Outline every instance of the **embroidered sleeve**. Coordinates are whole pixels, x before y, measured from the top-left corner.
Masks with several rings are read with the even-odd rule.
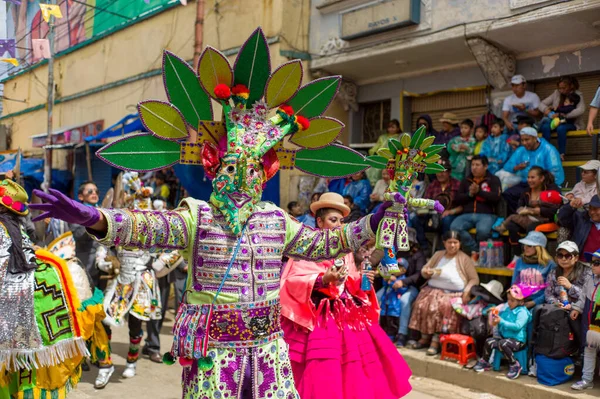
[[[344,254],[357,250],[370,239],[376,237],[369,225],[370,215],[362,218],[354,222],[347,224],[340,228],[332,230],[326,230],[314,229],[294,220],[285,212],[286,222],[286,239],[284,255],[293,258],[314,261],[320,261],[334,259],[339,257]]]
[[[185,249],[188,244],[188,226],[185,220],[192,220],[186,217],[191,213],[187,207],[171,211],[144,211],[120,209],[99,209],[106,218],[108,225],[106,237],[98,237],[89,230],[93,238],[103,245],[112,246],[122,246],[128,248],[151,249],[155,248],[168,249]]]

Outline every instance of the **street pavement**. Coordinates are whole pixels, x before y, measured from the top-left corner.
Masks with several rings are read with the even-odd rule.
[[[95,390],[93,385],[98,370],[92,366],[90,371],[83,373],[82,378],[77,388],[69,394],[68,399],[123,399],[181,399],[181,394],[180,380],[181,376],[181,367],[177,364],[170,366],[151,362],[146,356],[140,355],[137,368],[137,375],[131,379],[122,379],[121,375],[125,366],[128,347],[128,331],[126,326],[122,328],[113,328],[113,360],[116,369],[108,385],[103,390]],[[483,393],[473,392],[453,385],[430,379],[414,377],[410,380],[414,390],[405,399],[432,399],[436,398],[471,399],[497,399],[498,397]],[[171,341],[171,328],[174,316],[173,311],[168,311],[166,321],[161,332],[161,348],[162,354],[169,349]]]

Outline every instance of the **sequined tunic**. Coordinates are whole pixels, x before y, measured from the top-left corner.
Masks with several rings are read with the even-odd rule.
[[[245,230],[239,239],[239,250],[215,306],[211,324],[206,332],[203,328],[208,306],[212,302],[238,243],[238,238],[226,228],[224,218],[212,205],[202,201],[186,199],[178,210],[162,212],[100,209],[108,221],[108,233],[99,242],[145,249],[156,248],[179,249],[190,265],[185,300],[178,311],[174,330],[173,355],[186,359],[198,359],[201,340],[208,338],[210,355],[214,360],[214,367],[208,371],[199,370],[195,361],[183,369],[183,398],[240,398],[247,368],[250,364],[253,398],[297,398],[286,345],[283,340],[279,319],[279,290],[283,256],[316,261],[335,258],[354,250],[374,235],[369,226],[368,217],[335,230],[314,230],[290,218],[284,211],[272,204],[261,202],[247,222]]]

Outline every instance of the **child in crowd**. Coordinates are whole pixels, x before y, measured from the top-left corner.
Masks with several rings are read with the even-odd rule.
[[[468,161],[467,157],[472,156],[476,142],[472,134],[474,124],[473,121],[469,119],[464,119],[460,125],[460,135],[451,139],[448,144],[448,151],[450,155],[450,163],[452,167],[451,176],[459,180],[463,180],[467,169]]]
[[[287,204],[288,212],[288,213],[295,218],[298,218],[304,215],[300,204],[296,201],[292,201]]]
[[[508,143],[508,135],[503,133],[505,125],[504,121],[501,118],[494,121],[491,127],[491,134],[486,138],[481,147],[480,155],[484,155],[488,157],[489,164],[488,167],[488,171],[493,174],[502,169],[504,164],[511,154],[511,148]]]
[[[377,297],[381,308],[380,315],[380,325],[386,333],[390,339],[394,340],[399,331],[401,312],[401,296],[408,291],[408,287],[394,288],[395,281],[406,280],[406,273],[409,265],[407,260],[403,258],[394,258],[390,259],[396,261],[400,272],[390,275],[386,273],[382,273],[383,283],[383,287],[377,293]]]
[[[583,293],[586,297],[591,302],[588,316],[589,320],[589,328],[586,338],[586,346],[584,350],[583,373],[582,380],[572,385],[571,388],[580,391],[594,387],[593,381],[596,364],[596,358],[600,349],[600,290],[597,289],[600,284],[600,248],[593,253],[585,253],[586,260],[591,261],[591,265],[593,276],[586,281],[583,288]]]
[[[480,125],[476,127],[475,132],[475,137],[476,143],[474,149],[474,155],[480,155],[483,144],[487,138],[488,136],[488,130],[487,126],[483,125]]]
[[[515,134],[510,136],[509,136],[507,140],[508,145],[509,145],[512,152],[516,151],[516,150],[520,145],[520,136],[519,134]]]
[[[521,181],[521,177],[514,173],[509,172],[501,168],[494,174],[500,179],[502,186],[502,191],[506,191],[507,189],[520,183]],[[512,134],[506,141],[509,147],[509,153],[507,159],[515,152],[520,145],[520,134]],[[527,127],[527,125],[519,123],[519,126],[523,126]]]
[[[523,285],[513,285],[507,292],[507,303],[498,307],[498,311],[493,311],[491,320],[493,326],[497,327],[494,331],[494,335],[486,340],[484,347],[484,355],[473,368],[477,372],[489,371],[493,367],[490,363],[493,350],[498,350],[510,362],[509,371],[506,376],[510,379],[517,379],[521,373],[522,369],[514,354],[524,349],[527,341],[527,325],[530,321],[532,317],[530,312],[525,306],[526,296],[530,295],[533,290],[537,291],[541,288]]]
[[[564,116],[575,110],[580,101],[580,96],[574,92],[566,95],[562,106],[558,106],[556,109],[550,108],[554,113],[551,118],[550,116],[544,118],[540,124],[544,122],[544,119],[548,118],[553,119],[558,117],[559,119],[558,123],[552,124],[552,130],[556,129],[560,123],[566,123],[575,124],[575,118],[565,118]]]

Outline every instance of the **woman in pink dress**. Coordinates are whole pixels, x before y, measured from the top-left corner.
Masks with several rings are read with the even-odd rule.
[[[401,355],[378,324],[379,308],[373,287],[368,291],[361,290],[361,275],[354,262],[353,254],[348,254],[343,258],[343,265],[335,264],[333,260],[317,263],[305,261],[289,261],[282,276],[281,292],[283,336],[288,345],[296,387],[302,399],[398,399],[412,390],[408,381],[411,372]],[[311,211],[316,214],[316,223],[319,229],[325,230],[338,228],[350,211],[338,193],[324,193],[319,200],[311,205]]]

